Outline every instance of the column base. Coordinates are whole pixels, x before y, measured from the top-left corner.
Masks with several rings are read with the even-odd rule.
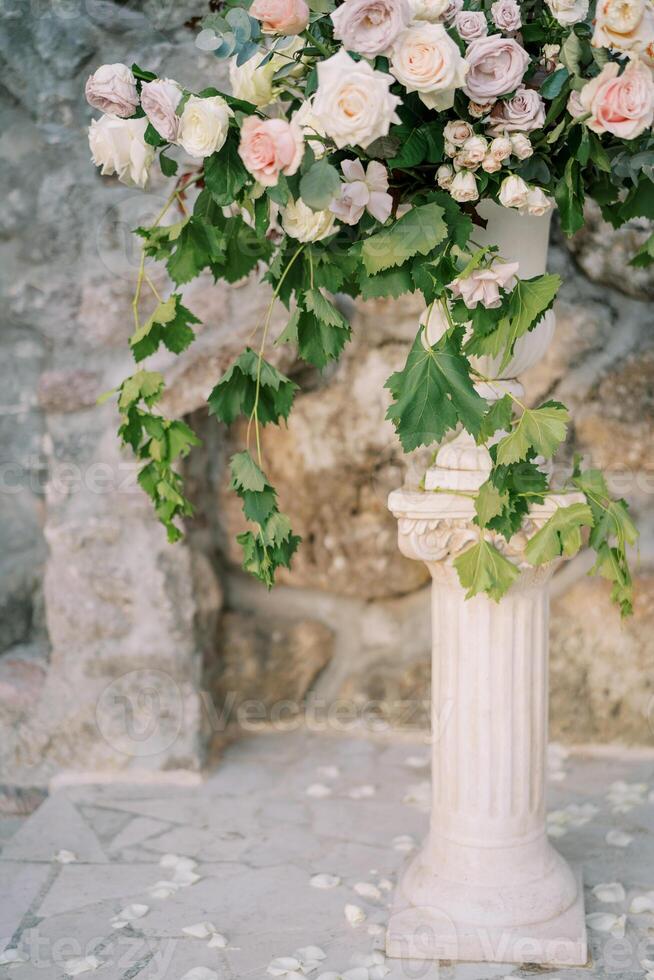
[[[402,893],[400,884],[396,892],[386,935],[386,955],[393,958],[510,963],[530,963],[563,967],[586,966],[588,957],[582,876],[580,869],[574,869],[578,884],[576,900],[565,912],[548,921],[520,926],[488,926],[452,920],[445,912],[433,907],[418,907],[410,905]]]

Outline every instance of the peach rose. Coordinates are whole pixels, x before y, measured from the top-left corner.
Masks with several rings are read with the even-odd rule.
[[[278,183],[280,173],[290,176],[296,173],[301,163],[304,152],[304,145],[301,130],[283,119],[262,119],[252,116],[246,118],[242,126],[239,153],[246,168],[262,186],[271,187]]]
[[[629,52],[642,56],[650,65],[654,65],[654,5],[651,0],[598,0],[596,11],[594,36],[591,43],[596,47],[604,47],[623,52]]]
[[[285,35],[296,35],[304,31],[308,25],[310,16],[310,10],[305,0],[253,0],[249,13],[261,22],[262,29],[265,33]]]
[[[614,61],[606,64],[599,75],[586,84],[580,93],[580,100],[585,112],[592,113],[586,123],[590,129],[597,133],[609,132],[619,138],[629,140],[635,138],[652,125],[654,118],[654,81],[648,68],[637,60],[632,60],[622,74],[618,76],[619,66]]]

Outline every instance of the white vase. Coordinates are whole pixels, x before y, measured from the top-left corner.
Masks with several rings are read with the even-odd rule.
[[[466,600],[452,561],[479,537],[472,498],[446,490],[477,488],[487,477],[491,462],[486,450],[464,433],[442,448],[425,479],[426,492],[401,490],[391,493],[388,505],[399,521],[399,547],[406,556],[425,562],[432,576],[432,807],[429,837],[400,880],[387,935],[387,954],[392,957],[582,965],[587,957],[583,894],[579,877],[551,845],[546,833],[545,792],[547,734],[549,581],[556,563],[534,569],[524,559],[525,542],[561,506],[573,502],[579,495],[559,495],[532,509],[523,529],[508,544],[499,535],[487,534],[495,546],[519,565],[523,573],[498,605],[483,594]],[[522,279],[543,273],[545,269],[550,219],[525,217],[486,202],[479,209],[488,219],[487,230],[474,235],[476,241],[499,244],[502,258],[519,261]],[[495,380],[483,393],[496,397],[505,389],[522,391],[514,374],[537,362],[551,340],[554,327],[553,315],[522,339],[509,368],[498,380],[492,364],[486,376]]]

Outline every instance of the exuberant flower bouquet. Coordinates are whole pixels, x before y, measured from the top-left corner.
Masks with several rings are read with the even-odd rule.
[[[176,289],[164,300],[146,275],[146,258],[161,260],[177,288],[204,271],[232,283],[257,270],[274,294],[255,349],[245,348],[209,395],[209,411],[228,425],[240,416],[248,421],[248,449],[231,458],[231,478],[252,529],[240,535],[245,568],[270,586],[279,566],[289,566],[299,542],[263,470],[259,429],[288,419],[297,385],[265,359],[273,303],[289,308],[288,325],[277,342],[294,345],[300,359],[320,369],[338,358],[350,336],[350,326],[332,296],[393,297],[420,290],[428,309],[404,368],[386,382],[392,399],[388,414],[406,451],[434,444],[460,425],[489,450],[493,466],[475,501],[481,542],[475,562],[458,559],[459,576],[470,595],[482,590],[499,599],[519,573],[517,567],[483,538],[487,528],[509,540],[522,526],[531,504],[551,492],[544,462],[566,438],[568,411],[558,402],[527,408],[509,394],[489,403],[478,392],[470,356],[491,355],[509,363],[517,341],[537,325],[554,301],[560,282],[554,274],[521,279],[519,263],[505,261],[496,247],[476,245],[477,203],[485,198],[521,214],[545,215],[555,204],[567,235],[582,227],[584,197],[590,195],[615,227],[635,216],[654,217],[654,79],[654,5],[648,0],[330,0],[226,0],[220,12],[206,16],[197,45],[230,62],[231,96],[210,86],[196,94],[136,66],[104,65],[87,81],[87,100],[106,115],[91,124],[89,138],[94,162],[127,184],[144,187],[155,158],[173,185],[166,205],[152,227],[136,229],[143,241],[131,348],[138,364],[163,345],[180,353],[193,341],[195,318]],[[193,512],[175,465],[198,440],[186,424],[156,412],[164,385],[161,374],[140,368],[117,389],[122,439],[144,463],[139,479],[173,541],[182,534],[176,521]],[[585,494],[587,502],[560,508],[529,544],[526,560],[539,564],[579,550],[584,526],[597,553],[595,571],[609,579],[623,614],[631,609],[631,580],[625,550],[637,537],[624,501],[611,499],[603,474],[575,465],[568,484]],[[153,314],[144,323],[137,308],[144,287],[153,291]],[[652,237],[632,260],[645,266],[654,258]],[[178,177],[178,147],[193,161]]]

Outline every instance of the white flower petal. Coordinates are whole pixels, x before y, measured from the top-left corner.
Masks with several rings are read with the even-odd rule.
[[[589,928],[595,931],[604,932],[609,932],[613,935],[620,938],[624,937],[626,922],[626,916],[620,916],[610,913],[592,913],[586,916],[586,922]]]
[[[640,964],[641,968],[649,972],[654,970],[654,960],[644,959],[640,960]]]
[[[123,908],[118,914],[119,918],[129,922],[139,919],[146,915],[149,911],[149,906],[142,904],[135,903]]]
[[[640,914],[646,912],[654,912],[654,891],[652,891],[641,895],[634,896],[629,907],[629,911],[634,914]]]
[[[179,887],[175,882],[162,880],[154,884],[148,891],[149,895],[153,898],[162,899],[168,898],[177,892]]]
[[[66,864],[75,862],[78,860],[77,855],[73,852],[69,850],[61,849],[54,854],[54,860],[62,864]]]
[[[615,829],[609,831],[605,836],[606,843],[612,846],[624,848],[628,846],[632,843],[633,839],[630,835],[623,831]]]
[[[228,941],[226,937],[220,933],[216,932],[212,934],[212,935],[207,944],[208,948],[224,948],[228,946]]]
[[[416,847],[416,843],[413,837],[409,835],[399,835],[393,838],[392,843],[393,849],[402,852],[408,852],[414,850]]]
[[[357,967],[344,971],[341,976],[343,980],[369,980],[369,971],[363,967]]]
[[[600,901],[610,903],[622,902],[626,898],[624,887],[618,882],[601,883],[593,888],[593,893]]]
[[[317,961],[321,961],[325,959],[327,954],[321,948],[314,945],[310,945],[296,950],[294,955],[303,963]]]
[[[83,957],[78,957],[67,960],[63,963],[64,972],[69,976],[76,976],[85,973],[95,971],[98,967],[102,965],[102,961],[97,957],[93,955]]]
[[[369,798],[375,795],[376,789],[374,785],[366,784],[351,789],[348,794],[351,799],[362,799]]]
[[[267,973],[272,976],[285,976],[290,974],[299,972],[301,969],[301,961],[295,957],[290,956],[288,957],[279,957],[272,960],[267,968]]]
[[[0,966],[10,966],[28,962],[28,956],[20,950],[15,948],[11,948],[0,952]]]
[[[219,980],[219,976],[217,972],[206,967],[199,966],[201,967],[195,967],[184,974],[181,980]]]
[[[415,755],[405,758],[405,764],[408,768],[417,769],[424,768],[428,766],[430,762],[430,759],[428,755],[421,756],[419,755]]]
[[[366,920],[366,914],[362,908],[357,905],[347,903],[344,908],[344,915],[348,922],[352,926],[357,926]]]
[[[313,798],[319,799],[328,797],[332,795],[332,789],[324,784],[320,783],[315,783],[307,787],[306,791],[306,795]]]
[[[556,838],[559,838],[566,835],[568,831],[564,826],[555,824],[548,826],[547,831],[548,836]]]
[[[379,888],[385,891],[391,891],[393,887],[393,883],[387,878],[382,878],[379,882]]]
[[[365,953],[361,952],[355,952],[350,959],[353,966],[357,966],[364,967],[369,969],[373,967],[383,965],[385,962],[385,957],[383,953],[377,950]]]
[[[336,875],[325,873],[319,873],[312,876],[310,880],[310,885],[315,888],[322,889],[331,889],[341,884],[341,878]]]
[[[386,932],[383,926],[377,923],[372,923],[367,927],[367,931],[370,936],[375,937],[383,935]]]
[[[353,887],[355,892],[362,897],[373,900],[379,900],[383,897],[380,890],[375,884],[364,882],[358,882]]]
[[[216,931],[215,926],[210,922],[199,922],[182,928],[182,932],[194,938],[205,939],[213,935]]]

